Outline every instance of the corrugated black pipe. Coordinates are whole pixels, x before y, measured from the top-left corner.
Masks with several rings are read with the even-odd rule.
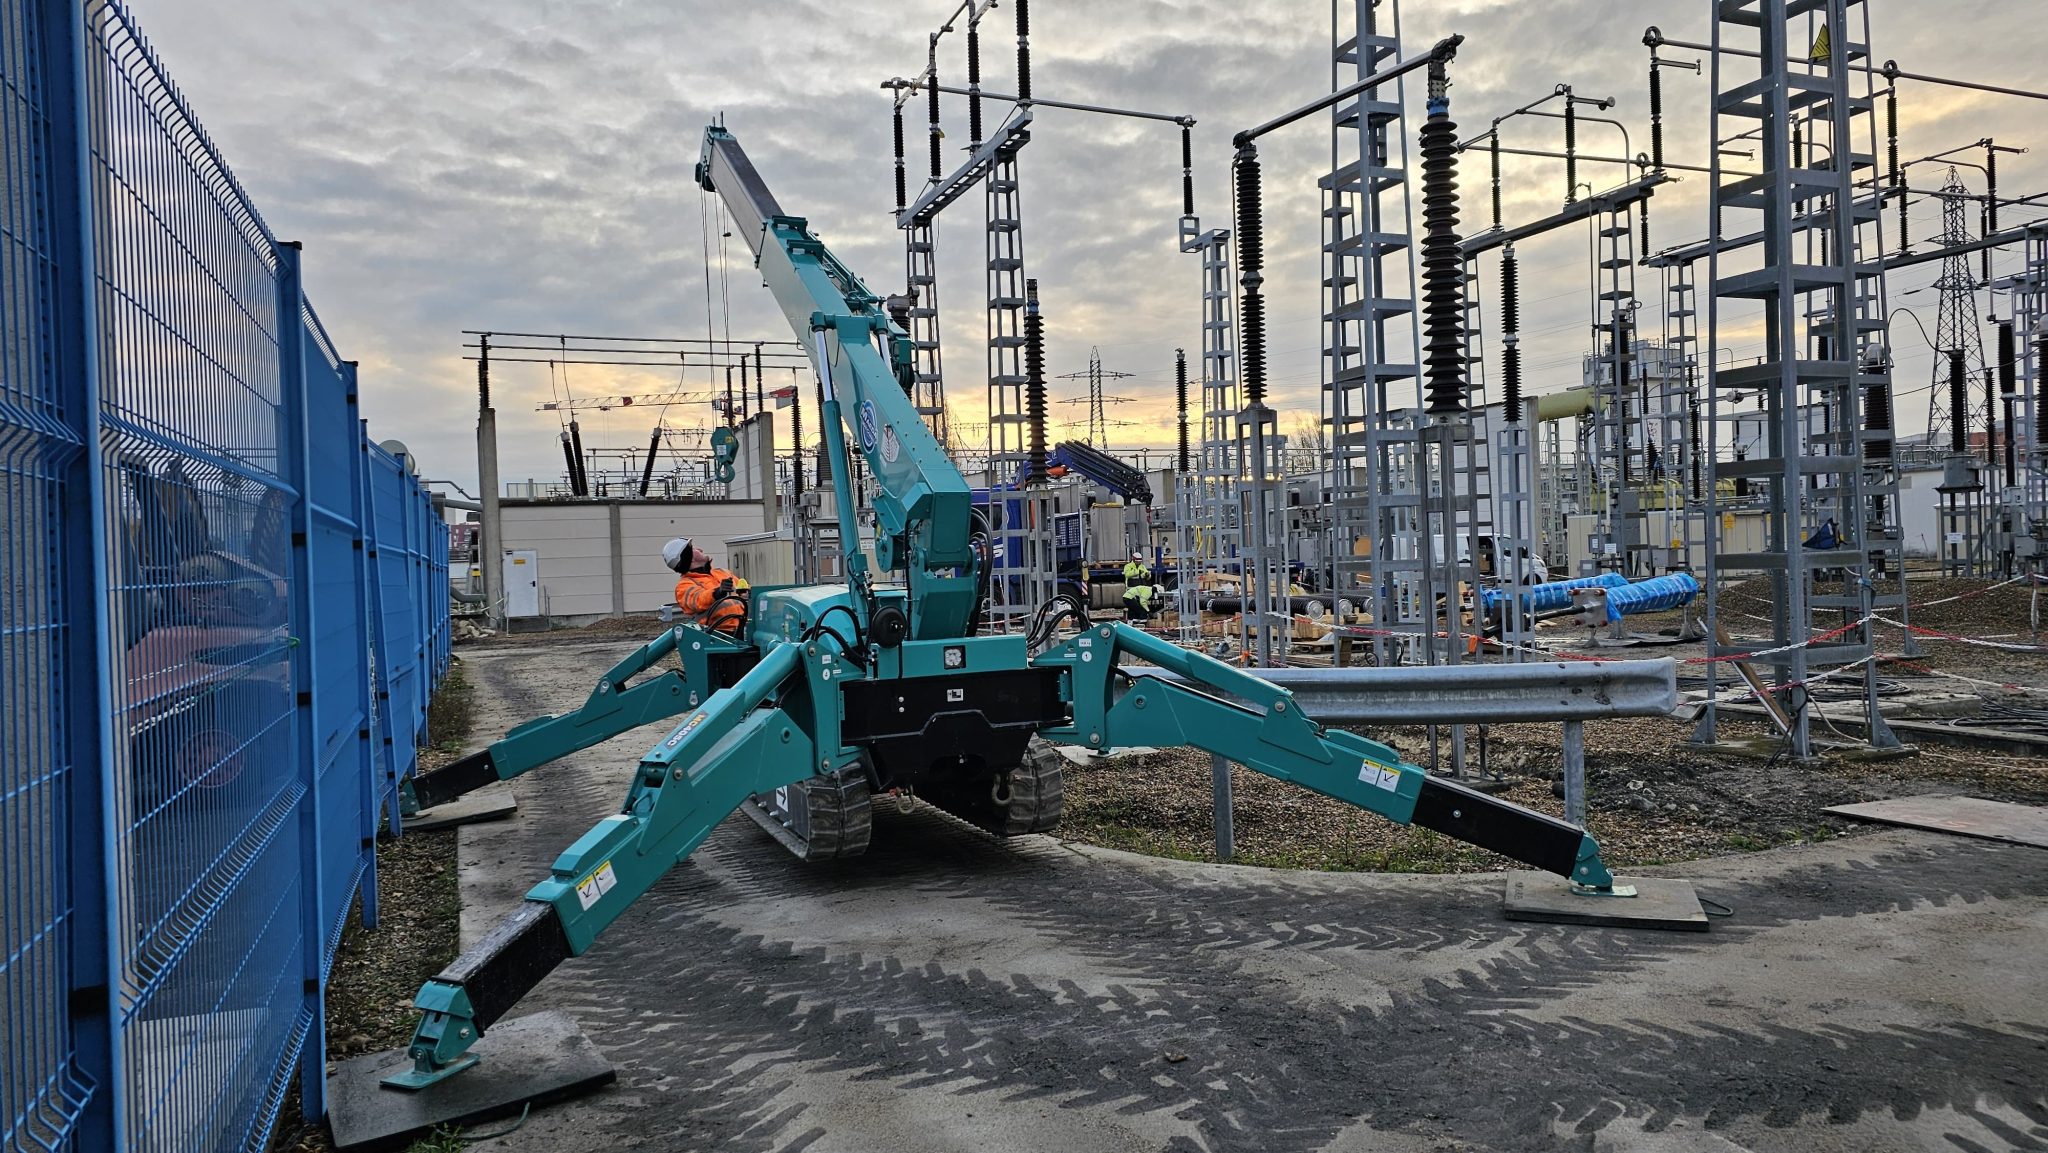
[[[1496,122],[1489,138],[1490,178],[1490,193],[1492,224],[1496,229],[1502,227],[1502,191],[1500,142],[1498,134],[1498,122]]]
[[[1424,234],[1421,257],[1426,374],[1425,411],[1434,416],[1458,415],[1466,412],[1463,270],[1457,235],[1456,126],[1449,116],[1448,84],[1443,60],[1435,60],[1429,68],[1428,116],[1420,132]]]
[[[1244,393],[1248,406],[1262,406],[1266,395],[1266,337],[1263,292],[1262,180],[1255,144],[1248,140],[1241,141],[1234,164],[1237,193],[1237,228],[1241,286],[1240,325]]]
[[[1862,454],[1866,460],[1889,460],[1893,455],[1892,414],[1889,387],[1884,383],[1867,386],[1864,397],[1865,430],[1878,435],[1865,438]]]
[[[1503,343],[1503,404],[1505,421],[1511,425],[1523,420],[1522,374],[1521,352],[1519,348],[1519,283],[1518,260],[1513,247],[1509,245],[1504,250],[1500,270]]]
[[[1017,41],[1018,98],[1022,101],[1029,101],[1032,95],[1031,84],[1029,42],[1029,0],[1015,0],[1015,22]]]
[[[800,497],[805,489],[803,426],[800,388],[793,387],[791,397],[791,419],[793,496]]]
[[[1176,394],[1178,437],[1178,473],[1184,477],[1190,469],[1190,446],[1188,412],[1188,381],[1186,359],[1184,350],[1176,348]]]
[[[967,73],[969,93],[969,109],[970,151],[978,149],[983,140],[983,122],[980,90],[981,68],[978,19],[970,23],[967,35]]]
[[[2015,409],[2017,398],[2017,351],[2013,321],[1999,321],[1997,341],[2000,404],[2003,408],[2004,439],[2003,456],[2006,486],[2011,487],[2017,485],[2015,433]]]
[[[1968,407],[1964,349],[1952,349],[1947,352],[1949,363],[1949,396],[1951,415],[1950,451],[1958,454],[1966,452]]]
[[[1983,235],[1989,237],[1998,232],[1997,151],[1987,139],[1985,168],[1987,185],[1983,208]],[[1992,263],[1993,249],[1987,246],[1981,253],[1983,279],[1988,283],[1992,278]]]
[[[646,498],[649,494],[662,439],[662,430],[658,424],[651,434],[638,491],[640,498]]]
[[[1999,422],[1998,417],[1998,390],[1995,370],[1987,369],[1985,375],[1986,448],[1985,457],[1987,468],[1995,471],[1999,464],[1998,441]]]
[[[1576,176],[1577,167],[1576,144],[1576,102],[1567,94],[1564,115],[1564,124],[1566,171],[1568,187],[1565,202],[1568,205],[1575,203],[1577,183]]]
[[[573,492],[578,496],[586,496],[590,493],[583,445],[580,436],[580,423],[572,417],[569,424],[575,466],[574,471]]]
[[[2048,335],[2042,335],[2037,339],[2035,351],[2036,358],[2035,373],[2035,451],[2039,453],[2048,448],[2048,396],[2042,395],[2044,382],[2048,382]]]
[[[907,205],[907,191],[905,153],[905,131],[902,105],[899,101],[895,106],[893,114],[894,170],[896,209],[899,215],[903,212]]]
[[[1699,401],[1694,401],[1689,405],[1690,471],[1690,492],[1693,499],[1698,501],[1702,496],[1702,430],[1701,407]]]
[[[1652,46],[1649,76],[1649,106],[1652,166],[1661,171],[1664,165],[1663,99],[1661,81],[1661,70],[1656,49]]]
[[[937,32],[930,36],[930,54],[928,58],[928,130],[930,179],[936,181],[942,178],[942,170],[939,79],[936,60],[936,46],[939,38]]]
[[[1025,383],[1025,404],[1029,430],[1026,484],[1040,484],[1047,480],[1046,398],[1044,373],[1043,322],[1039,304],[1037,280],[1029,277],[1026,281],[1026,309],[1023,323]]]

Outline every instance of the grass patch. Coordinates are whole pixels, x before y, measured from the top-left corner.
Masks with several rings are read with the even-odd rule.
[[[429,1136],[416,1141],[408,1147],[407,1153],[459,1153],[465,1146],[465,1141],[458,1127],[444,1126],[438,1128]]]
[[[453,756],[461,753],[474,723],[474,687],[467,681],[465,665],[458,660],[452,664],[429,705],[427,721],[428,748],[445,755]]]

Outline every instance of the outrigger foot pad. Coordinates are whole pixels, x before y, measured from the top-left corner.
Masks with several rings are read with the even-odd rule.
[[[1629,885],[1613,884],[1609,890],[1594,890],[1564,881],[1553,875],[1532,871],[1517,871],[1508,874],[1501,911],[1507,919],[1592,926],[1707,932],[1710,922],[1690,882],[1681,879],[1635,878]],[[1602,900],[1597,897],[1629,895],[1628,900]]]
[[[410,1072],[411,1058],[405,1051],[388,1050],[339,1062],[327,1082],[329,1117],[336,1148],[344,1151],[398,1149],[442,1126],[470,1125],[518,1115],[525,1109],[590,1093],[617,1080],[614,1067],[566,1013],[549,1011],[501,1021],[472,1051],[447,1068],[470,1070],[452,1079],[444,1077],[405,1092],[395,1092],[389,1076],[395,1069]]]

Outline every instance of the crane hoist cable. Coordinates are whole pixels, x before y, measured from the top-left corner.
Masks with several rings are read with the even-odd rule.
[[[704,281],[705,299],[706,349],[713,347],[715,336],[713,321],[711,276],[712,264],[711,260],[708,198],[700,197],[700,233],[702,245],[702,272]],[[715,386],[715,379],[712,375],[710,365],[707,359],[707,383]]]
[[[729,264],[726,241],[731,235],[731,218],[722,201],[719,206],[720,227],[718,240],[719,288],[723,351],[729,365],[732,357],[730,322],[729,291]]]

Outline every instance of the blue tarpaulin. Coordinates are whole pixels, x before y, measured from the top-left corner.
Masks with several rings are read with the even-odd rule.
[[[1687,605],[1699,591],[1700,586],[1694,577],[1685,573],[1676,573],[1609,588],[1606,598],[1607,618],[1610,622],[1619,621],[1626,614],[1661,611]]]
[[[1575,578],[1532,586],[1526,593],[1525,612],[1549,612],[1570,607],[1572,590],[1590,587],[1620,588],[1628,584],[1627,579],[1618,573],[1609,572],[1593,577]],[[1490,613],[1508,597],[1509,589],[1482,590],[1482,608]]]

